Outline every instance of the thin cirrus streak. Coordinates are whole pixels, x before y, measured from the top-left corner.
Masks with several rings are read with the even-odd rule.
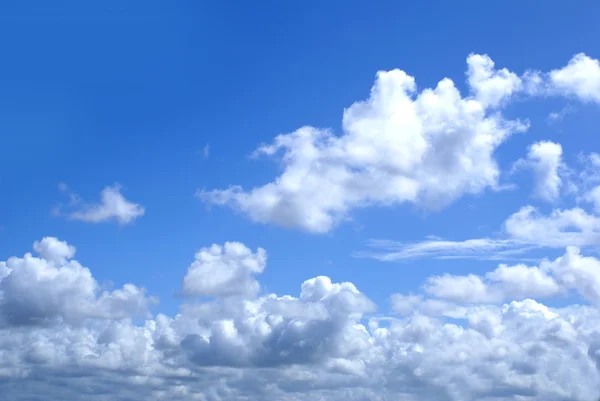
[[[534,245],[519,241],[507,239],[496,239],[486,238],[457,241],[444,240],[435,238],[419,242],[408,243],[389,240],[375,239],[368,241],[367,246],[374,250],[353,252],[353,256],[359,258],[370,258],[382,261],[394,261],[423,258],[450,259],[508,260],[524,260],[519,256],[538,247]]]

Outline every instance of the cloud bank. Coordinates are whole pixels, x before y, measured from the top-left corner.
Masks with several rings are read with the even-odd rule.
[[[266,251],[233,242],[201,248],[181,282],[188,296],[175,316],[147,315],[156,301],[132,283],[110,292],[100,289],[90,270],[74,260],[75,247],[49,236],[33,244],[38,257],[29,253],[0,262],[0,381],[8,399],[131,400],[137,399],[158,400],[386,400],[399,399],[476,400],[480,399],[593,400],[600,389],[600,314],[596,306],[600,300],[600,261],[571,248],[555,261],[542,261],[538,266],[502,265],[484,276],[432,276],[426,281],[421,294],[391,296],[394,314],[377,315],[374,303],[351,282],[336,283],[323,276],[306,279],[295,296],[260,293],[254,280],[266,266]],[[583,304],[550,309],[539,301],[572,293],[581,297]]]

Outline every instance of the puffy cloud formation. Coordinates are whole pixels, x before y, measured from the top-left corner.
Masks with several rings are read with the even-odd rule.
[[[235,185],[223,190],[198,191],[198,197],[211,204],[228,205],[246,214],[254,221],[298,228],[317,233],[327,232],[341,221],[347,219],[353,209],[374,205],[385,206],[404,203],[413,203],[430,210],[436,210],[467,194],[476,194],[488,189],[499,189],[499,169],[494,156],[496,149],[513,133],[526,130],[528,124],[505,119],[499,110],[519,93],[525,96],[573,96],[585,101],[598,101],[600,97],[600,70],[598,61],[581,54],[574,57],[565,68],[545,73],[530,70],[521,76],[504,69],[496,69],[493,61],[486,55],[471,54],[467,59],[467,81],[469,94],[463,97],[450,78],[443,78],[435,88],[418,89],[414,78],[402,70],[379,71],[368,100],[355,103],[343,111],[342,134],[338,136],[328,130],[311,127],[303,127],[291,133],[277,136],[272,143],[260,146],[254,154],[272,156],[280,153],[284,171],[270,183],[247,190]],[[543,197],[554,200],[561,184],[557,174],[561,151],[548,143],[533,145],[529,157],[539,182],[536,192]]]
[[[0,327],[0,391],[10,400],[86,400],[296,400],[411,400],[430,399],[454,401],[487,399],[508,400],[594,400],[600,389],[600,314],[594,305],[550,308],[533,299],[574,291],[595,304],[600,300],[600,260],[580,255],[577,249],[569,248],[565,255],[553,261],[544,261],[538,266],[502,265],[486,276],[434,276],[427,281],[424,294],[392,296],[392,306],[401,315],[374,315],[375,305],[350,282],[336,283],[322,276],[304,281],[297,296],[241,292],[237,278],[201,285],[212,298],[201,302],[183,302],[177,315],[170,317],[161,314],[136,322],[133,317],[149,299],[131,296],[142,292],[133,286],[110,292],[100,292],[89,270],[72,259],[76,249],[54,238],[45,238],[34,246],[41,251],[40,259],[29,254],[0,262],[0,314],[3,323]],[[253,253],[244,244],[232,243],[200,249],[196,258],[201,267],[217,277],[234,272],[230,277],[244,277],[265,267],[265,254],[260,249]],[[216,289],[229,285],[236,289],[233,293]]]
[[[563,152],[560,144],[549,141],[540,141],[531,145],[526,159],[522,159],[517,162],[516,166],[530,168],[534,174],[534,194],[540,198],[549,201],[554,201],[559,198],[562,181],[561,175],[566,169],[562,157]]]
[[[484,107],[498,107],[512,95],[522,89],[523,85],[522,79],[514,73],[509,71],[505,68],[499,70],[495,70],[495,64],[488,55],[482,55],[472,54],[467,59],[468,68],[467,75],[467,80],[476,101]]]
[[[600,217],[590,214],[578,207],[570,209],[554,209],[549,215],[543,215],[535,208],[531,206],[525,206],[508,218],[504,224],[505,232],[511,237],[528,244],[537,244],[550,247],[564,247],[570,245],[583,247],[596,245],[600,244]]]
[[[417,91],[415,79],[401,70],[379,71],[369,99],[354,104],[345,110],[342,123],[344,135],[336,136],[331,131],[305,126],[292,133],[278,136],[272,144],[261,146],[256,153],[271,156],[281,151],[284,172],[273,182],[246,192],[239,187],[198,193],[205,201],[216,204],[227,204],[246,213],[255,221],[305,229],[314,232],[326,232],[346,217],[352,209],[369,205],[389,205],[412,201],[433,210],[442,207],[466,193],[474,194],[498,186],[499,170],[493,156],[495,149],[512,133],[525,130],[525,124],[507,120],[492,111],[521,86],[520,78],[505,70],[495,71],[493,61],[486,56],[473,55],[468,58],[468,80],[473,96],[463,97],[450,78],[442,79],[435,88]]]
[[[28,253],[21,258],[15,256],[0,264],[0,326],[8,327],[19,326],[44,326],[59,322],[66,322],[70,324],[78,324],[88,318],[105,319],[118,319],[126,316],[147,317],[149,307],[156,300],[146,297],[144,290],[128,283],[123,288],[112,291],[102,290],[88,269],[71,258],[75,256],[75,248],[53,237],[46,237],[34,243],[34,249],[41,257],[36,257]]]
[[[259,248],[255,254],[243,244],[236,242],[227,242],[223,247],[214,244],[209,248],[203,248],[195,255],[195,260],[189,267],[183,281],[184,294],[190,296],[225,297],[238,295],[247,296],[256,294],[259,289],[259,284],[252,275],[262,273],[266,263],[266,251]]]
[[[42,258],[48,261],[62,263],[69,259],[73,258],[75,254],[75,248],[64,241],[60,241],[54,237],[44,237],[42,240],[34,242],[33,247],[34,251],[38,253]]]
[[[549,87],[551,92],[556,92],[568,96],[573,96],[585,101],[600,103],[600,61],[589,57],[582,53],[575,55],[569,62],[568,65],[561,69],[551,71],[549,75]]]
[[[104,188],[101,192],[101,198],[99,203],[94,203],[88,204],[83,202],[77,194],[70,193],[69,211],[66,215],[68,219],[81,221],[89,223],[98,223],[111,221],[115,221],[121,224],[127,224],[132,222],[137,218],[145,215],[145,209],[142,205],[128,201],[121,193],[121,188],[118,184]],[[63,183],[58,187],[63,191],[68,191],[68,187]],[[61,207],[59,206],[55,210],[59,215]]]
[[[496,303],[508,300],[522,300],[528,297],[540,299],[567,293],[573,289],[590,302],[597,304],[600,300],[600,262],[594,258],[581,256],[579,248],[569,247],[564,255],[553,261],[544,260],[539,266],[527,266],[523,264],[512,266],[502,264],[495,270],[488,273],[483,277],[475,275],[459,276],[450,275],[436,276],[430,278],[425,286],[425,291],[429,294],[445,300],[462,303]]]

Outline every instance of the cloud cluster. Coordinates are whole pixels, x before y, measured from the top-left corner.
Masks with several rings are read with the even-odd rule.
[[[569,246],[576,246],[582,248],[592,248],[600,245],[600,176],[600,158],[596,153],[580,154],[580,170],[574,170],[567,166],[562,159],[562,147],[557,143],[541,141],[530,146],[527,158],[519,160],[515,166],[519,168],[531,168],[534,172],[534,194],[546,201],[569,200],[563,194],[574,195],[576,206],[569,208],[554,208],[545,213],[537,207],[530,205],[524,206],[506,218],[498,235],[494,237],[477,238],[464,240],[450,240],[432,236],[420,241],[406,243],[382,239],[368,241],[369,251],[355,252],[355,256],[372,258],[384,261],[392,261],[430,257],[441,259],[464,258],[502,260],[522,259],[525,252],[538,248],[565,248]]]
[[[548,141],[535,142],[518,165],[534,172],[534,196],[554,203],[566,187],[575,193],[578,206],[544,212],[526,205],[505,220],[501,237],[451,241],[433,237],[418,243],[371,242],[384,251],[369,255],[385,261],[429,256],[509,259],[535,247],[567,248],[564,255],[553,260],[501,265],[484,274],[446,274],[427,277],[420,292],[390,296],[393,314],[378,312],[375,304],[351,282],[334,282],[324,275],[306,279],[297,294],[285,295],[262,292],[259,277],[267,266],[267,251],[232,241],[199,249],[182,280],[182,302],[175,316],[150,313],[157,300],[132,283],[113,290],[102,288],[87,267],[75,260],[76,247],[50,236],[33,243],[34,252],[0,261],[0,394],[11,400],[195,400],[360,401],[423,400],[460,401],[483,400],[576,401],[595,400],[600,392],[600,261],[581,252],[600,243],[600,155],[582,155],[583,168],[576,177],[567,174],[561,144]],[[232,206],[256,221],[324,233],[350,217],[355,208],[411,203],[435,211],[464,196],[503,188],[494,152],[514,133],[526,130],[528,123],[503,117],[501,109],[517,97],[562,96],[600,104],[600,62],[580,53],[564,67],[550,72],[528,71],[521,75],[496,66],[487,55],[474,55],[467,57],[467,93],[462,95],[450,78],[443,78],[435,88],[417,88],[415,79],[402,70],[380,71],[367,100],[354,103],[344,111],[341,136],[320,128],[303,127],[259,147],[255,155],[280,156],[283,172],[270,183],[247,190],[237,187],[197,192],[208,203]],[[144,214],[143,207],[124,198],[118,186],[104,188],[98,203],[86,203],[71,193],[67,218],[93,223],[115,221],[126,225]],[[550,307],[566,299],[577,303],[561,307]]]
[[[541,262],[540,267],[502,266],[485,276],[446,276],[429,278],[423,295],[392,296],[393,307],[400,315],[376,316],[374,303],[350,282],[335,283],[323,275],[304,281],[297,296],[258,293],[246,290],[249,275],[258,275],[266,265],[265,250],[253,252],[240,242],[201,248],[182,283],[190,282],[190,272],[211,271],[211,275],[193,273],[195,293],[209,298],[184,301],[177,316],[155,315],[137,323],[134,317],[145,311],[152,300],[132,284],[111,292],[100,291],[89,270],[73,260],[75,248],[55,238],[45,238],[33,245],[40,256],[13,257],[0,264],[0,381],[3,394],[11,399],[134,400],[141,398],[151,400],[351,400],[434,399],[451,401],[485,399],[592,400],[600,389],[600,313],[593,305],[552,309],[532,299],[573,290],[594,303],[600,301],[600,260],[582,256],[571,247],[561,259]]]
[[[146,296],[144,289],[128,284],[119,289],[111,291],[103,290],[92,276],[91,271],[74,260],[75,248],[53,237],[45,237],[40,241],[36,241],[33,246],[39,257],[28,253],[21,257],[13,257],[0,263],[0,327],[27,326],[44,326],[62,322],[77,324],[89,318],[104,319],[116,319],[128,316],[145,318],[148,314],[148,307],[156,301]]]
[[[589,302],[596,304],[600,301],[600,262],[595,258],[581,256],[579,248],[569,247],[564,255],[553,261],[544,260],[539,266],[528,266],[521,264],[511,266],[502,264],[498,268],[482,277],[477,275],[458,276],[449,274],[431,277],[425,286],[425,291],[429,294],[441,299],[462,303],[496,303],[508,300],[520,300],[530,297],[538,299],[548,298],[562,294],[566,294],[570,291],[575,291]]]
[[[467,59],[468,95],[463,96],[449,78],[442,79],[435,88],[418,89],[414,78],[402,70],[380,71],[368,99],[353,104],[343,111],[342,134],[338,136],[328,130],[305,126],[291,133],[277,136],[273,143],[260,146],[254,154],[272,156],[281,153],[283,172],[270,183],[248,190],[235,185],[223,190],[198,191],[198,196],[206,202],[219,205],[228,205],[246,214],[254,221],[298,228],[318,233],[327,232],[341,221],[350,217],[351,210],[370,205],[389,205],[412,203],[431,210],[439,209],[465,195],[500,188],[499,169],[494,155],[499,146],[514,133],[527,130],[527,123],[505,119],[499,110],[517,96],[569,96],[585,101],[600,102],[600,63],[581,53],[572,58],[564,68],[545,73],[531,70],[520,76],[505,69],[496,69],[493,61],[486,55],[472,54]],[[557,173],[562,152],[556,145],[543,142],[532,146],[528,159],[535,172],[539,183],[535,190],[539,196],[552,200],[556,198],[561,183]]]

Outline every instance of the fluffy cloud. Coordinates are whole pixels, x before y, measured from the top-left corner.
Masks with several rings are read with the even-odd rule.
[[[541,141],[531,145],[526,159],[521,159],[515,166],[529,168],[534,172],[534,194],[540,198],[549,201],[554,201],[559,198],[562,181],[561,175],[566,169],[562,157],[563,152],[560,144],[549,141]]]
[[[469,303],[498,303],[507,300],[522,300],[530,297],[538,299],[548,298],[574,291],[591,303],[600,304],[600,261],[592,257],[583,257],[577,247],[569,247],[564,255],[553,261],[545,260],[539,266],[528,266],[521,264],[513,266],[503,265],[483,276],[474,275],[458,276],[448,274],[429,278],[424,288],[429,295],[460,304]]]
[[[222,247],[215,244],[208,248],[201,249],[195,256],[195,260],[189,267],[183,281],[184,294],[190,296],[224,297],[231,296],[250,296],[258,293],[259,285],[253,275],[262,273],[266,263],[266,251],[259,248],[255,254],[243,244],[236,242],[228,242]]]
[[[564,95],[576,97],[585,101],[600,103],[600,61],[589,57],[582,53],[573,57],[564,68],[551,71],[549,75],[549,87],[550,91]]]
[[[571,288],[594,303],[600,301],[600,260],[582,256],[573,247],[555,261],[544,261],[537,267],[503,265],[483,277],[473,275],[462,278],[430,278],[426,287],[428,295],[394,295],[391,302],[402,317],[373,315],[374,304],[351,283],[334,283],[323,275],[304,281],[297,296],[238,292],[236,296],[182,304],[179,314],[170,317],[161,314],[136,324],[131,318],[133,310],[119,307],[120,313],[109,312],[108,299],[120,298],[114,293],[98,294],[90,271],[72,260],[76,249],[52,237],[36,243],[48,259],[27,255],[0,263],[9,273],[0,280],[3,320],[13,324],[0,326],[0,390],[11,399],[132,400],[142,398],[150,400],[348,400],[435,399],[451,401],[484,399],[581,400],[595,399],[599,387],[600,345],[600,312],[593,306],[573,306],[554,310],[530,298],[545,297]],[[212,265],[212,272],[245,263],[264,268],[264,251],[252,252],[241,243],[203,248],[199,259]],[[25,325],[34,310],[37,317],[46,316],[45,324]],[[27,284],[14,287],[27,276]],[[15,309],[5,305],[28,305]]]
[[[495,107],[499,106],[513,94],[521,90],[523,86],[522,79],[514,73],[509,71],[505,68],[499,70],[495,70],[495,63],[486,55],[471,54],[467,59],[468,69],[467,75],[468,79],[468,83],[473,93],[476,100],[485,107]]]
[[[548,215],[543,215],[535,208],[527,205],[509,217],[504,224],[504,231],[513,238],[524,243],[533,244],[549,247],[564,247],[570,245],[582,247],[600,244],[600,217],[589,214],[580,208],[567,209],[563,210],[555,209]]]
[[[571,247],[560,258],[533,263],[502,264],[487,273],[433,276],[426,279],[421,293],[391,295],[393,315],[377,314],[374,303],[351,282],[334,282],[324,275],[306,279],[295,295],[262,294],[258,278],[266,267],[266,251],[234,242],[200,248],[182,280],[182,292],[185,296],[176,315],[149,315],[149,307],[157,301],[132,283],[112,291],[101,289],[90,270],[74,259],[76,248],[51,236],[34,243],[35,256],[29,253],[0,262],[0,393],[10,400],[182,400],[374,401],[435,399],[444,401],[499,400],[581,401],[596,399],[600,390],[600,261]],[[348,217],[354,208],[410,202],[434,210],[462,196],[500,187],[494,152],[509,135],[525,128],[521,123],[504,119],[497,111],[518,93],[570,96],[596,102],[594,75],[599,63],[580,54],[567,67],[546,74],[529,72],[521,76],[495,66],[488,56],[472,55],[467,60],[468,95],[464,98],[449,79],[442,80],[435,89],[416,90],[414,79],[400,70],[379,73],[369,100],[354,104],[344,112],[342,136],[308,126],[274,140],[256,152],[272,156],[281,151],[284,171],[272,183],[246,191],[238,187],[199,193],[207,201],[239,208],[254,220],[324,232]],[[489,254],[515,257],[530,247],[597,246],[599,218],[581,208],[558,209],[546,214],[528,205],[506,219],[502,237],[457,241],[429,238],[422,243],[402,244],[381,241],[373,244],[392,251],[385,260],[433,255],[460,257]],[[143,208],[124,199],[118,187],[107,187],[98,204],[86,204],[72,194],[69,217],[91,222],[114,220],[127,224],[143,214]],[[561,154],[553,145],[533,145],[527,160],[541,185],[535,193],[554,200],[559,189]],[[589,155],[590,169],[581,173],[577,185],[581,202],[596,203],[599,157]],[[582,303],[554,309],[539,302],[571,301],[573,296]]]
[[[525,130],[527,126],[517,121],[509,121],[492,111],[521,87],[520,78],[506,70],[494,70],[494,64],[487,56],[473,55],[466,59],[469,67],[467,75],[472,96],[463,97],[450,79],[442,79],[434,89],[417,90],[415,79],[401,70],[383,71],[378,73],[369,99],[355,103],[344,111],[342,136],[336,136],[331,131],[310,127],[303,127],[292,133],[278,136],[272,144],[261,146],[255,153],[272,156],[281,151],[284,171],[274,182],[246,191],[236,186],[224,190],[200,191],[199,196],[209,203],[229,205],[246,213],[255,221],[305,229],[314,232],[325,232],[347,217],[352,209],[372,205],[389,205],[411,202],[430,209],[438,209],[466,194],[476,194],[488,188],[498,188],[499,170],[493,156],[498,146],[513,133]]]
[[[101,192],[101,198],[99,203],[84,203],[78,195],[73,193],[68,194],[70,198],[69,207],[70,211],[66,213],[67,218],[90,223],[98,223],[112,221],[116,221],[120,224],[127,224],[144,215],[145,211],[144,207],[139,204],[128,201],[121,193],[121,188],[118,184],[104,188]],[[59,186],[62,191],[68,191],[68,188],[64,183]],[[54,210],[58,214],[62,214],[60,205]]]
[[[75,248],[53,237],[47,237],[33,244],[40,257],[36,257],[29,253],[21,257],[13,257],[2,263],[0,270],[0,326],[18,326],[47,325],[59,321],[65,321],[71,324],[75,324],[89,318],[104,319],[117,319],[129,316],[144,317],[148,312],[148,307],[156,300],[146,297],[144,290],[128,283],[120,289],[112,291],[102,290],[87,268],[71,259],[75,254]]]
[[[544,269],[522,265],[509,266],[501,264],[497,269],[487,274],[483,277],[475,275],[460,276],[448,275],[430,277],[425,287],[427,293],[436,297],[459,303],[498,303],[508,299],[517,299],[521,300],[528,297],[543,298],[550,297],[558,294],[563,290],[553,277]]]
[[[54,237],[44,237],[42,240],[34,242],[33,247],[34,251],[36,252],[44,259],[52,262],[63,263],[67,260],[73,258],[75,254],[75,248],[64,241],[60,241]]]
[[[443,78],[435,88],[417,89],[415,79],[402,70],[380,71],[368,99],[353,104],[343,112],[342,135],[334,135],[331,131],[312,127],[303,127],[291,133],[277,136],[273,142],[259,147],[254,154],[272,156],[281,153],[283,172],[271,183],[248,190],[236,185],[223,190],[198,191],[198,197],[211,204],[227,205],[246,214],[254,221],[298,228],[319,233],[326,232],[343,220],[348,219],[353,209],[374,205],[385,206],[404,203],[413,203],[430,210],[439,209],[465,195],[499,188],[499,169],[494,156],[496,150],[511,134],[527,129],[527,124],[505,119],[498,110],[518,94],[529,96],[572,96],[584,101],[598,101],[600,97],[600,63],[582,54],[575,56],[566,67],[546,73],[531,70],[520,76],[506,69],[495,69],[494,63],[488,56],[472,54],[467,59],[467,79],[469,95],[463,97],[450,79]],[[561,184],[559,173],[562,151],[557,144],[542,142],[532,146],[527,162],[534,169],[537,179],[536,194],[551,201],[557,198]]]

